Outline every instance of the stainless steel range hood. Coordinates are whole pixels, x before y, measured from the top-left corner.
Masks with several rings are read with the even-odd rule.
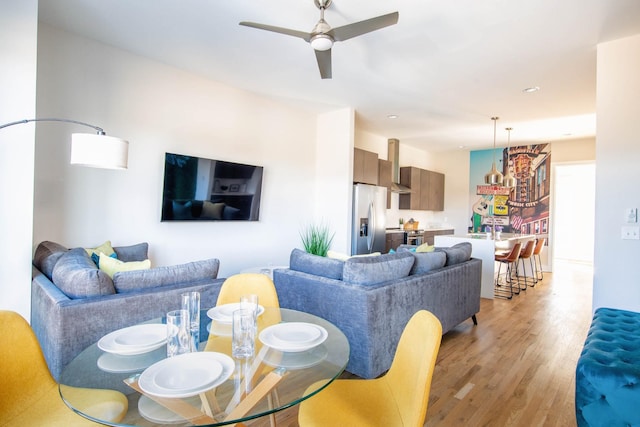
[[[387,160],[392,161],[392,182],[391,191],[395,193],[404,194],[408,194],[412,192],[410,188],[400,184],[400,177],[399,154],[399,139],[388,139],[388,155]]]

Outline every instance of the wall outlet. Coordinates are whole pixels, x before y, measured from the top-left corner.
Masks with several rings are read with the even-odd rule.
[[[623,226],[621,229],[621,234],[622,234],[621,238],[624,240],[640,240],[640,227],[636,226]]]

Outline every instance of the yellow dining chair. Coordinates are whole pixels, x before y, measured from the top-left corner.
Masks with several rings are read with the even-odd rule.
[[[349,379],[336,380],[300,405],[298,419],[300,427],[323,426],[385,426],[389,427],[400,426],[422,427],[425,421],[431,382],[442,335],[441,322],[430,312],[422,310],[415,313],[407,324],[402,334],[391,366],[387,373],[373,380]]]
[[[239,302],[242,295],[250,294],[254,294],[258,295],[258,303],[264,307],[270,307],[279,308],[279,303],[276,290],[273,282],[267,275],[259,273],[242,273],[231,276],[224,281],[219,294],[216,305],[219,305]]]
[[[0,426],[42,426],[53,427],[96,426],[97,424],[82,417],[66,406],[61,397],[56,382],[50,374],[38,341],[30,326],[17,312],[0,310],[0,377],[2,382],[0,388]],[[73,396],[74,402],[82,402],[81,411],[96,418],[116,422],[121,421],[128,410],[128,402],[126,396],[120,392],[109,390],[78,388],[62,385],[65,395]]]

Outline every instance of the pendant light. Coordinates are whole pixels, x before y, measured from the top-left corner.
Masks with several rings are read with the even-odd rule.
[[[503,178],[503,186],[510,188],[516,187],[517,182],[515,177],[511,174],[511,170],[509,166],[510,141],[510,133],[512,129],[510,126],[504,129],[506,129],[508,133],[507,159],[506,167],[507,171],[506,175]]]
[[[494,185],[502,185],[503,179],[503,175],[496,168],[495,156],[496,146],[496,124],[499,117],[493,117],[490,119],[494,121],[494,131],[493,154],[493,161],[492,168],[489,173],[484,176],[485,184]]]

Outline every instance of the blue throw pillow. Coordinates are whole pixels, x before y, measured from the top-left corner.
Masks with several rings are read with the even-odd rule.
[[[94,252],[91,254],[91,258],[92,260],[96,265],[99,269],[99,254],[98,254]],[[117,254],[114,252],[113,254],[109,255],[107,255],[111,258],[117,259]]]

